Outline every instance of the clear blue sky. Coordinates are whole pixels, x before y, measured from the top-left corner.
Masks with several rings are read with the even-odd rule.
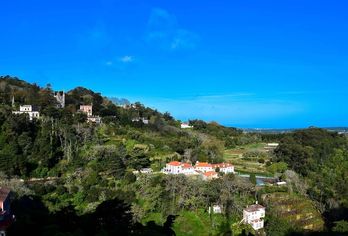
[[[132,101],[140,101],[146,105],[170,112],[176,117],[183,120],[197,118],[240,127],[271,127],[348,126],[348,1],[297,0],[267,1],[228,0],[206,1],[169,0],[147,1],[143,0],[43,1],[12,0],[0,2],[1,17],[0,24],[0,74],[17,76],[25,80],[43,85],[51,83],[54,88],[68,90],[77,86],[85,86],[108,96],[125,97]]]

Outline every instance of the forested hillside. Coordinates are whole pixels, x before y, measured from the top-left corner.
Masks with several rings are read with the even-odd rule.
[[[240,130],[198,120],[189,121],[194,129],[180,129],[180,121],[171,116],[169,112],[163,113],[145,106],[138,102],[128,106],[118,106],[101,94],[82,87],[78,87],[66,92],[65,108],[58,108],[53,89],[50,85],[43,87],[14,78],[6,76],[0,78],[0,185],[9,187],[13,190],[12,208],[17,220],[9,229],[8,235],[22,235],[30,228],[35,235],[195,235],[229,235],[262,234],[241,223],[242,209],[258,200],[262,202],[262,195],[279,191],[297,195],[308,200],[314,210],[320,212],[319,217],[324,216],[327,223],[320,231],[333,232],[344,232],[348,196],[347,181],[348,157],[346,136],[314,128],[281,135],[245,134]],[[268,162],[264,164],[275,177],[288,182],[288,186],[284,188],[273,187],[261,188],[248,178],[232,174],[221,174],[220,178],[209,181],[180,175],[165,175],[159,172],[169,161],[180,161],[194,163],[207,161],[213,163],[228,161],[224,156],[225,149],[269,141],[279,141],[281,145],[273,152],[269,152]],[[24,114],[20,115],[11,113],[24,104],[37,106],[41,115],[40,119],[31,120]],[[93,104],[93,114],[101,116],[102,124],[88,123],[86,114],[79,112],[79,106]],[[303,228],[289,227],[284,232],[274,228],[271,216],[265,229],[283,235],[290,232],[304,233],[309,231]],[[209,214],[208,209],[214,205],[222,205],[222,214]],[[151,167],[153,174],[135,173],[138,169]],[[253,158],[254,153],[248,153],[248,159]],[[144,123],[140,118],[146,119],[149,123]]]

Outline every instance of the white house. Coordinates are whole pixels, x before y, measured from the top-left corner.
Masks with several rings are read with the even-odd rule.
[[[166,166],[162,171],[163,173],[168,174],[180,174],[189,175],[193,175],[197,174],[195,171],[195,170],[191,164],[187,163],[182,163],[177,161],[173,161],[171,162],[166,164]]]
[[[234,166],[232,164],[228,163],[220,163],[218,164],[212,164],[213,169],[216,170],[218,167],[219,169],[219,171],[226,174],[231,173],[235,173]]]
[[[243,211],[243,220],[246,224],[250,224],[254,230],[258,230],[263,228],[264,226],[265,209],[266,208],[261,205],[259,205],[256,201],[256,204],[249,206],[245,209]]]
[[[215,171],[215,168],[214,170],[213,165],[206,162],[199,162],[197,161],[194,168],[197,172],[198,171],[205,173],[203,172],[208,172]]]
[[[189,129],[194,127],[192,126],[191,126],[187,123],[181,123],[181,128],[184,129]]]
[[[29,119],[32,120],[40,117],[40,115],[39,111],[36,110],[34,106],[30,105],[21,105],[19,111],[14,111],[11,113],[16,114],[27,114],[29,115]]]

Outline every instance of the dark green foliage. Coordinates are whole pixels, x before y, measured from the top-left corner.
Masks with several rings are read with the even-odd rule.
[[[251,173],[249,179],[252,184],[256,185],[256,178],[255,174],[252,173],[252,175]]]
[[[339,135],[335,132],[330,132],[323,129],[313,128],[303,130],[299,130],[288,134],[281,140],[280,145],[275,151],[276,157],[278,161],[284,161],[289,164],[290,167],[296,171],[306,176],[310,170],[316,170],[318,164],[323,164],[324,162],[336,148],[347,148],[347,140],[343,135]]]

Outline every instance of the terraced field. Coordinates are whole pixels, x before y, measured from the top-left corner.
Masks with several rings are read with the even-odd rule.
[[[232,163],[234,165],[237,172],[246,173],[252,173],[264,175],[270,175],[266,168],[266,162],[271,160],[269,151],[268,153],[264,148],[266,144],[262,143],[250,144],[252,145],[241,146],[234,149],[229,149],[225,150],[224,155],[224,159],[228,162]],[[249,153],[262,153],[264,156],[261,158],[256,156],[246,155]]]
[[[314,206],[311,200],[304,197],[292,194],[286,193],[273,193],[271,194],[266,194],[262,196],[264,202],[271,211],[275,215],[284,219],[292,225],[305,231],[313,231],[318,232],[324,229],[324,222],[318,210]]]

